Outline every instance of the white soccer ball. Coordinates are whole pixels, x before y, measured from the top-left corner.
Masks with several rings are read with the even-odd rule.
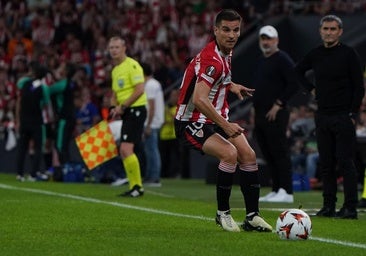
[[[308,239],[311,234],[312,230],[312,224],[309,215],[302,210],[298,209],[288,209],[281,213],[277,219],[276,228],[276,232],[278,236],[282,239],[287,240],[304,240]]]

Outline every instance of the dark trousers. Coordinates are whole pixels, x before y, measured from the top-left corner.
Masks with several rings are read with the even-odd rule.
[[[289,118],[289,112],[285,109],[277,111],[276,121],[268,121],[265,115],[267,113],[256,112],[255,119],[255,125],[254,134],[261,151],[266,162],[272,178],[272,190],[276,191],[281,187],[291,194],[293,193],[292,180],[291,163],[289,141],[286,134]]]
[[[331,114],[333,115],[316,114],[315,117],[316,131],[316,135],[319,154],[319,164],[323,185],[323,194],[324,206],[335,207],[337,199],[336,195],[337,191],[337,176],[343,176],[344,188],[344,207],[351,208],[355,208],[358,200],[357,189],[357,171],[354,164],[354,159],[356,147],[356,140],[355,127],[350,117],[346,114]]]
[[[182,174],[180,170],[181,166],[180,157],[180,148],[178,139],[170,139],[168,140],[160,140],[159,143],[159,147],[161,158],[162,165],[161,172],[161,177],[170,178],[174,178]]]
[[[73,138],[73,134],[75,126],[75,120],[71,119],[72,120],[60,119],[57,124],[56,144],[56,148],[57,150],[60,163],[62,165],[70,161],[70,152],[69,147],[70,143]]]
[[[19,132],[20,137],[18,143],[17,166],[17,171],[19,175],[24,175],[24,171],[26,156],[29,149],[30,141],[33,140],[33,148],[34,152],[33,156],[31,160],[31,165],[30,176],[35,177],[37,172],[39,172],[41,163],[42,151],[43,140],[42,139],[42,124],[32,124],[26,123],[28,124],[21,124]]]

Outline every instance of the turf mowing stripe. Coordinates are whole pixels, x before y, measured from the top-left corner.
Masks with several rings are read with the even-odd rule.
[[[212,221],[215,219],[201,216],[190,215],[177,213],[148,208],[130,205],[118,202],[114,202],[104,201],[97,199],[79,196],[69,194],[59,193],[44,190],[25,188],[17,187],[4,184],[0,184],[0,188],[14,190],[30,192],[40,194],[68,198],[88,202],[115,206],[123,208],[132,209],[147,212],[178,217],[203,220],[208,221]],[[311,241],[312,240],[333,244],[357,248],[366,249],[366,244],[364,244],[342,241],[336,240],[317,237],[310,237]],[[276,208],[272,208],[273,211]],[[276,209],[279,211],[281,209]]]
[[[78,200],[83,201],[95,203],[111,205],[123,208],[132,209],[148,212],[171,216],[189,218],[193,219],[197,219],[209,221],[213,221],[215,219],[201,216],[197,216],[184,214],[176,213],[165,211],[149,208],[142,207],[131,205],[126,204],[118,202],[114,202],[104,201],[97,199],[67,194],[48,191],[36,189],[24,188],[6,185],[7,184],[1,184],[0,182],[0,188],[15,190],[25,191],[35,193],[54,196],[69,198]]]

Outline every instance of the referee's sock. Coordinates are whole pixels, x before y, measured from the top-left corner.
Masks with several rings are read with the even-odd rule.
[[[123,158],[123,163],[126,173],[126,175],[129,181],[129,188],[131,189],[136,185],[142,187],[142,183],[140,166],[139,161],[136,155],[137,154],[132,154],[124,159]]]

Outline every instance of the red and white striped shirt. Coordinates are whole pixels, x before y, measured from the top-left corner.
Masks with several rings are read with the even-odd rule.
[[[228,119],[229,106],[227,100],[227,95],[231,81],[231,54],[225,56],[218,48],[215,41],[213,41],[208,44],[201,51],[189,64],[185,71],[182,83],[181,82],[180,93],[176,115],[177,120],[203,123],[210,124],[214,122],[205,116],[205,115],[198,111],[192,102],[194,86],[203,79],[210,88],[209,99],[218,113],[226,119]]]

